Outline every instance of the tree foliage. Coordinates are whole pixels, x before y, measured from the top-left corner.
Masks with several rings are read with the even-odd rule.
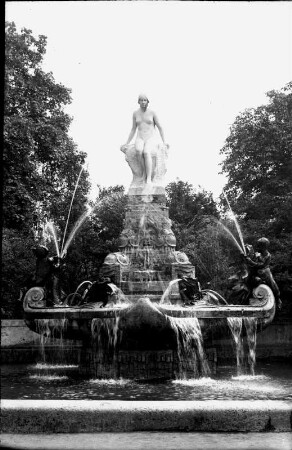
[[[90,215],[74,239],[68,250],[68,254],[66,258],[66,278],[64,287],[68,293],[75,289],[84,280],[94,281],[98,279],[99,270],[107,254],[118,251],[118,239],[123,227],[123,223],[125,215],[126,201],[126,196],[124,192],[124,187],[119,185],[106,188],[99,186],[99,195],[92,205],[93,209]]]
[[[271,245],[270,249],[272,254],[272,269],[281,291],[281,296],[288,301],[284,306],[284,313],[292,312],[291,304],[292,286],[292,81],[279,91],[274,90],[267,93],[268,104],[246,110],[236,118],[221,152],[225,158],[222,165],[222,171],[229,177],[225,190],[234,210],[239,217],[246,242],[255,244],[257,239],[262,236],[269,238]],[[222,203],[226,203],[222,196]]]
[[[286,85],[280,92],[272,91],[267,93],[269,104],[246,110],[236,118],[221,153],[225,157],[222,167],[222,172],[227,174],[228,182],[225,189],[234,206],[234,210],[247,221],[252,219],[264,223],[271,233],[279,234],[292,231],[292,119],[290,107],[292,103],[292,82]]]
[[[2,291],[1,312],[6,318],[17,318],[22,316],[22,304],[16,300],[20,297],[20,288],[24,286],[27,278],[33,273],[35,262],[30,251],[34,244],[33,236],[29,234],[20,234],[18,230],[8,229],[2,229],[2,260],[1,287]]]
[[[79,183],[71,210],[69,228],[86,208],[89,185],[87,171],[82,169],[86,154],[80,152],[68,133],[71,119],[64,111],[65,106],[71,102],[70,90],[61,84],[55,82],[52,73],[43,72],[42,64],[46,49],[46,36],[35,38],[30,30],[24,28],[18,34],[15,24],[7,22],[5,33],[6,40],[5,45],[4,126],[2,177],[3,188],[2,207],[3,236],[2,257],[2,303],[4,310],[11,311],[11,306],[19,295],[19,291],[34,262],[31,249],[35,243],[32,230],[42,222],[44,217],[55,222],[60,235],[63,233],[68,218],[69,206],[79,177]]]
[[[64,220],[64,214],[86,155],[78,150],[73,141],[68,134],[71,119],[64,111],[64,106],[71,102],[70,90],[61,84],[56,83],[51,73],[45,73],[42,69],[42,62],[46,49],[46,36],[41,36],[37,39],[33,36],[31,31],[24,28],[19,35],[14,23],[6,23],[5,80],[4,135],[3,168],[3,207],[4,225],[9,228],[22,229],[26,226],[31,226],[35,210],[38,204],[52,218],[58,217]],[[80,182],[79,195],[83,194],[83,204],[88,190],[87,174],[84,170]]]
[[[211,193],[209,193],[203,189],[196,190],[192,184],[180,180],[169,183],[166,187],[167,205],[169,208],[169,215],[171,219],[174,232],[177,238],[177,245],[179,249],[187,243],[186,234],[189,235],[194,229],[199,228],[201,223],[205,217],[213,216],[218,218],[218,212],[216,204]]]
[[[197,276],[203,286],[209,283],[215,289],[223,293],[227,277],[228,268],[231,260],[233,246],[226,239],[219,224],[219,213],[217,205],[213,198],[212,194],[200,188],[196,189],[190,183],[181,181],[172,182],[166,186],[167,202],[169,209],[169,214],[172,221],[172,227],[177,240],[177,249],[186,253],[190,260],[195,266]]]

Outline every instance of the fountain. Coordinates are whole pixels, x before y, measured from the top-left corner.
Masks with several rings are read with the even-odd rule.
[[[245,245],[237,223],[239,241],[229,230],[225,230],[242,256],[243,270],[230,278],[230,295],[225,299],[216,290],[202,288],[196,276],[196,271],[186,254],[176,249],[176,239],[171,227],[163,184],[168,150],[167,146],[155,146],[147,156],[147,178],[142,163],[141,152],[129,143],[121,148],[133,173],[133,180],[130,187],[124,225],[116,252],[106,255],[97,280],[84,280],[70,293],[62,291],[62,273],[66,252],[76,233],[90,212],[85,212],[65,242],[69,215],[60,249],[54,226],[48,223],[47,230],[55,243],[56,255],[51,258],[46,247],[39,245],[33,250],[37,259],[35,274],[24,294],[23,303],[25,321],[30,329],[39,333],[43,359],[39,365],[3,369],[4,393],[2,401],[2,435],[4,443],[17,437],[22,445],[24,439],[58,439],[63,435],[67,446],[71,436],[74,446],[88,444],[88,434],[93,436],[93,447],[109,432],[118,439],[118,446],[123,447],[123,432],[135,432],[148,431],[179,432],[180,444],[190,435],[190,447],[200,445],[198,432],[227,432],[229,449],[232,432],[236,432],[236,446],[241,438],[245,443],[248,431],[260,432],[260,439],[270,443],[273,436],[269,431],[285,432],[290,440],[291,424],[291,367],[286,380],[274,376],[275,367],[264,367],[266,375],[254,375],[257,333],[269,325],[274,318],[277,291],[268,268],[260,267],[260,259],[267,256],[264,248],[259,256],[253,255],[253,249]],[[238,375],[222,380],[222,371],[228,369],[228,378],[231,366],[220,366],[216,375],[216,340],[233,335]],[[66,361],[59,346],[57,352],[53,351],[53,362],[46,354],[46,344],[57,340],[61,343],[70,338],[73,350]],[[244,357],[249,365],[249,375],[243,370]],[[170,434],[163,434],[163,445]],[[133,443],[137,437],[132,433],[130,438]],[[159,433],[153,433],[156,441]]]
[[[64,244],[65,232],[61,250],[55,259],[49,259],[45,248],[35,249],[38,258],[36,272],[42,274],[37,283],[26,292],[23,303],[26,323],[31,330],[49,335],[82,341],[81,369],[85,375],[97,377],[123,377],[137,379],[164,379],[205,376],[210,373],[205,348],[211,348],[213,337],[227,335],[230,326],[239,346],[243,321],[249,337],[250,347],[249,359],[252,372],[255,364],[255,334],[272,322],[275,312],[275,298],[269,286],[261,282],[248,285],[244,277],[234,283],[236,295],[226,300],[214,290],[201,288],[193,266],[185,253],[176,250],[176,239],[171,227],[163,183],[169,146],[157,144],[151,154],[151,182],[146,183],[145,169],[141,163],[141,156],[134,145],[127,144],[122,149],[134,176],[128,194],[128,200],[123,230],[120,235],[118,251],[107,255],[99,273],[99,279],[94,281],[88,280],[81,283],[74,292],[65,296],[60,287],[58,272],[74,233]],[[232,236],[242,254],[247,254],[241,233],[239,242]],[[86,212],[76,226],[74,232],[78,229],[90,212]],[[240,302],[236,302],[238,291],[244,292]],[[237,364],[240,364],[240,349],[237,349]]]

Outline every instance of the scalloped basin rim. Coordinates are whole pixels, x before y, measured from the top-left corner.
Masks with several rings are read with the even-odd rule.
[[[207,318],[242,317],[253,317],[264,318],[269,317],[274,313],[275,307],[275,300],[273,295],[270,290],[267,290],[268,294],[265,304],[261,306],[241,305],[208,306],[180,307],[169,305],[152,304],[152,308],[156,308],[159,312],[172,317],[190,317]],[[97,308],[92,305],[85,307],[72,308],[68,307],[46,308],[31,308],[25,305],[24,310],[26,319],[37,318],[55,318],[64,319],[70,317],[70,319],[81,319],[104,318],[115,317],[130,312],[135,305],[131,304],[123,307],[115,308]],[[144,305],[150,300],[146,296]]]

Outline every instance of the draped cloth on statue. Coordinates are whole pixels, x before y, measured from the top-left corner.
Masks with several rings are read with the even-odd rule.
[[[135,144],[125,146],[122,150],[125,154],[125,158],[129,165],[132,171],[133,177],[129,190],[128,195],[145,195],[149,194],[160,195],[164,195],[165,191],[163,181],[164,176],[166,172],[166,164],[168,157],[168,146],[158,143],[153,148],[151,155],[152,159],[152,163],[151,186],[146,184],[146,175],[144,166],[142,162],[141,154],[136,149]],[[150,188],[152,192],[148,192]]]

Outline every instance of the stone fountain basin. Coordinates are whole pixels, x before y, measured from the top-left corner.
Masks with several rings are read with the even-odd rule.
[[[113,318],[133,313],[138,305],[141,307],[146,305],[150,309],[155,308],[156,311],[162,313],[167,316],[186,318],[190,317],[207,318],[252,317],[266,319],[273,319],[275,312],[275,301],[274,296],[270,288],[265,285],[261,285],[254,291],[254,297],[250,299],[250,305],[202,305],[186,307],[178,305],[154,303],[151,302],[148,297],[142,297],[134,304],[122,304],[101,308],[99,303],[84,305],[76,307],[35,308],[32,308],[28,305],[24,305],[25,319],[66,319],[64,318],[76,319]],[[256,297],[260,291],[260,298]]]
[[[188,318],[192,317],[203,318],[218,318],[241,317],[270,318],[273,308],[246,306],[232,306],[234,305],[225,306],[203,307],[199,309],[157,305],[156,307],[158,311],[168,316],[182,318]],[[102,309],[86,308],[82,308],[78,309],[74,308],[60,308],[56,309],[52,308],[32,309],[28,307],[25,310],[25,319],[63,319],[67,318],[74,319],[112,318],[118,317],[122,312],[123,315],[132,310],[132,306],[127,306],[123,308],[106,308]]]
[[[84,305],[76,307],[31,308],[28,304],[24,305],[25,320],[28,327],[33,331],[38,332],[40,320],[46,322],[45,326],[49,328],[55,336],[60,332],[64,338],[85,340],[90,338],[93,320],[104,320],[105,325],[112,319],[119,320],[119,329],[123,330],[124,341],[128,339],[132,342],[140,342],[151,347],[165,345],[172,341],[171,332],[172,327],[171,322],[172,318],[186,320],[193,318],[198,318],[204,340],[216,335],[225,335],[228,328],[227,318],[256,318],[258,331],[262,330],[273,320],[275,312],[275,300],[271,289],[265,285],[260,285],[254,292],[249,305],[201,305],[186,307],[177,305],[156,303],[145,297],[136,300],[130,304],[121,304],[100,308],[100,303]]]

